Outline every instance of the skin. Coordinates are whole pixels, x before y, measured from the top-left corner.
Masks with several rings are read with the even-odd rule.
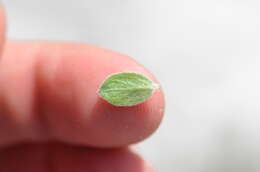
[[[128,145],[139,142],[150,136],[158,127],[163,116],[164,106],[164,98],[161,90],[156,91],[150,99],[139,105],[131,107],[116,107],[109,104],[98,96],[97,91],[100,85],[107,76],[113,73],[124,72],[134,72],[141,73],[157,82],[154,76],[142,66],[128,56],[93,46],[79,43],[24,41],[4,41],[5,25],[3,6],[0,10],[0,45],[2,53],[0,61],[0,172],[7,172],[107,172],[153,172],[152,168],[137,154]]]

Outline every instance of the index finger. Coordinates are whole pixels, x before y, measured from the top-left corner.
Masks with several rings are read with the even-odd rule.
[[[144,103],[131,107],[116,107],[109,104],[103,100],[97,95],[97,91],[100,85],[107,76],[114,73],[131,71],[144,74],[155,81],[155,77],[142,66],[132,59],[124,55],[92,46],[81,44],[41,42],[8,42],[0,66],[0,144],[9,144],[32,141],[60,141],[68,143],[104,147],[109,147],[122,146],[141,141],[151,135],[158,127],[163,115],[164,104],[162,91],[156,91],[151,98]]]

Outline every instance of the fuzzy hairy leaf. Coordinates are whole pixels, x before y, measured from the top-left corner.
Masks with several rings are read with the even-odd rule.
[[[151,96],[154,90],[158,88],[158,85],[153,83],[151,80],[140,74],[136,73],[124,72],[126,73],[119,73],[109,76],[104,82],[101,86],[99,90],[99,95],[107,101],[112,104],[116,106],[131,106],[139,104],[143,102]]]

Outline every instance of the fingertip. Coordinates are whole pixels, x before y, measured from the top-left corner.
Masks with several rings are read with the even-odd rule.
[[[122,72],[134,72],[143,74],[155,82],[158,82],[153,75],[141,65],[131,58],[127,56],[114,52],[91,46],[82,45],[70,47],[76,54],[72,59],[71,52],[63,49],[63,55],[58,57],[61,60],[55,60],[57,62],[42,68],[46,70],[41,76],[48,76],[41,81],[48,81],[40,84],[46,92],[44,92],[42,97],[46,97],[45,102],[42,103],[49,119],[50,128],[56,128],[54,137],[61,139],[66,142],[70,142],[78,144],[85,144],[100,147],[114,147],[123,146],[141,141],[150,136],[158,127],[162,119],[164,106],[164,97],[161,89],[155,91],[151,98],[141,104],[130,107],[117,107],[112,105],[101,99],[97,92],[100,86],[107,77],[112,74]],[[50,62],[44,62],[45,65],[52,63]],[[62,113],[62,115],[57,115],[57,113]]]
[[[96,124],[103,127],[97,127],[96,133],[88,135],[92,137],[93,145],[104,147],[111,147],[122,146],[130,144],[136,143],[145,139],[151,135],[158,127],[162,119],[163,114],[164,102],[163,97],[161,92],[156,91],[151,98],[144,102],[138,105],[127,107],[118,107],[110,104],[106,101],[101,98],[98,98],[92,110],[91,115],[91,124],[94,128]]]

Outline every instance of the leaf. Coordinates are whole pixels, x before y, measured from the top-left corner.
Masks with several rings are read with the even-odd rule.
[[[143,102],[149,98],[152,94],[154,90],[159,88],[157,84],[153,83],[151,80],[140,74],[136,73],[124,72],[125,73],[120,73],[114,74],[108,77],[101,86],[98,92],[100,96],[110,103],[116,106],[131,106],[139,104]]]

